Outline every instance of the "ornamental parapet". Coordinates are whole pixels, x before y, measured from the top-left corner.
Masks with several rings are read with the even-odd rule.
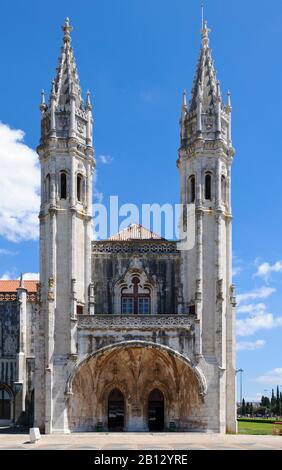
[[[113,314],[97,314],[93,315],[78,315],[78,329],[126,329],[131,330],[136,328],[145,329],[163,329],[167,330],[172,329],[176,329],[191,330],[194,322],[188,315],[171,314],[161,315],[141,314],[143,315],[129,315],[121,314],[123,315]]]

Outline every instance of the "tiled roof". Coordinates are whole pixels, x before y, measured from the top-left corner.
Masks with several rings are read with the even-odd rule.
[[[16,292],[17,288],[19,288],[20,284],[20,280],[0,280],[0,292],[10,293],[12,292]],[[35,280],[24,280],[24,288],[30,293],[36,293],[37,291],[37,285],[39,281]]]
[[[135,239],[144,240],[154,239],[157,240],[162,240],[162,237],[161,237],[157,234],[143,227],[139,224],[132,224],[123,230],[109,238],[110,241],[120,241],[137,240]]]

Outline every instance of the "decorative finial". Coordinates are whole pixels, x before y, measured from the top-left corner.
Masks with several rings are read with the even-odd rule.
[[[86,102],[85,109],[89,109],[91,110],[92,108],[90,96],[90,92],[91,91],[87,90],[86,97]]]
[[[44,112],[46,109],[47,108],[45,100],[45,93],[43,89],[42,88],[41,95],[41,99],[40,108],[41,112]]]
[[[69,22],[69,19],[70,18],[66,17],[64,25],[63,24],[62,29],[64,33],[64,42],[70,42],[71,40],[71,38],[70,33],[73,31],[73,27],[71,26]]]
[[[51,97],[51,99],[55,99],[56,95],[55,86],[55,80],[52,80],[51,91],[50,99]]]
[[[202,43],[203,47],[204,47],[208,46],[209,42],[209,33],[212,31],[208,28],[208,24],[207,20],[205,20],[203,21],[202,36]]]
[[[227,108],[230,112],[232,110],[231,99],[231,94],[230,90],[228,90],[227,95]]]
[[[21,272],[20,279],[20,288],[24,288],[24,287],[23,272],[22,274]]]
[[[217,87],[217,95],[218,99],[221,99],[221,93],[220,86],[220,82],[221,81],[217,80],[217,85],[216,83]]]
[[[187,100],[186,93],[186,89],[184,89],[182,95],[182,106],[185,107],[187,106]]]

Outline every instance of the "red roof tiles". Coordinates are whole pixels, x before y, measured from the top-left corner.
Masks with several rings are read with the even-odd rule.
[[[20,280],[0,280],[0,292],[4,292],[7,293],[12,292],[16,292],[17,289],[20,285]],[[36,293],[37,291],[37,284],[40,282],[36,280],[24,280],[24,288],[30,293]]]

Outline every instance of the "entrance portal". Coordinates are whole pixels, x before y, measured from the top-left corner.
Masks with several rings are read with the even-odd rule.
[[[108,427],[109,431],[119,432],[123,431],[124,425],[124,397],[122,393],[119,389],[113,389],[110,393],[108,399]]]
[[[0,385],[0,420],[3,424],[4,420],[5,422],[9,422],[11,420],[12,402],[11,396],[10,394],[5,387]]]
[[[159,389],[155,389],[150,392],[148,399],[148,426],[150,431],[164,431],[164,395]]]

